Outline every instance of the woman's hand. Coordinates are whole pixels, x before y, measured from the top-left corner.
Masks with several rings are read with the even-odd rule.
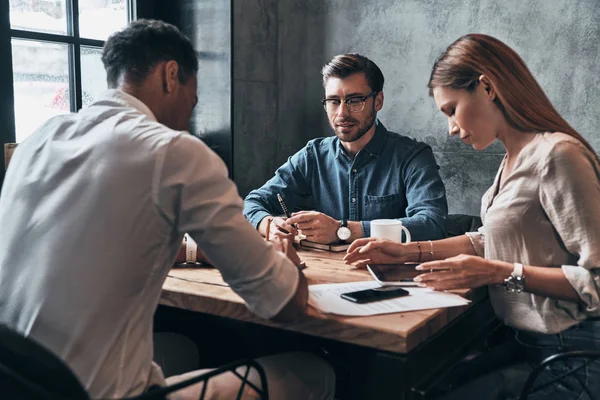
[[[386,264],[403,263],[408,261],[408,252],[404,244],[391,241],[374,238],[362,238],[354,241],[350,246],[344,259],[346,264],[353,264],[358,268],[364,268],[368,263],[377,264]]]
[[[511,275],[514,265],[510,263],[501,261],[489,260],[476,256],[466,255],[460,255],[443,260],[427,262],[416,267],[417,270],[421,270],[425,272],[414,279],[421,287],[427,287],[437,290],[448,290],[474,288],[487,285],[496,284],[502,284],[507,277]]]

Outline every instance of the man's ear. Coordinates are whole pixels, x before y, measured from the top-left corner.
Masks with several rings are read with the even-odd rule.
[[[163,88],[166,93],[172,93],[175,89],[175,88],[179,83],[178,70],[179,68],[177,62],[173,60],[169,60],[171,61],[166,62],[164,66],[164,74],[163,81],[164,83]]]
[[[487,95],[492,101],[496,99],[497,95],[495,89],[493,85],[489,79],[486,75],[481,75],[479,78],[479,82],[485,91]]]
[[[384,95],[382,91],[379,91],[375,97],[375,107],[376,111],[380,111],[383,106],[384,100]]]

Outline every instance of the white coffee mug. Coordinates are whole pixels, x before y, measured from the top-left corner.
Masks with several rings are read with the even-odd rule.
[[[372,220],[370,225],[371,227],[371,237],[373,237],[381,239],[385,239],[397,242],[402,242],[402,233],[404,230],[406,237],[406,243],[411,242],[411,237],[410,233],[400,220],[392,219],[379,219],[377,220]]]

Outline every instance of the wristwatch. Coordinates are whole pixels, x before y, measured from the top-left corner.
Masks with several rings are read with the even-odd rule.
[[[349,239],[351,235],[351,231],[348,227],[348,223],[346,220],[342,219],[340,222],[340,226],[337,230],[337,236],[339,240],[344,242],[348,240]]]
[[[519,263],[514,263],[514,269],[510,276],[504,280],[504,285],[508,293],[520,293],[524,291],[525,287],[525,278],[523,272],[523,264]]]

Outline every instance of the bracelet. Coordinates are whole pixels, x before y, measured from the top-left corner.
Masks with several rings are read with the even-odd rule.
[[[197,255],[197,243],[186,233],[184,236],[186,244],[186,263],[196,263]]]
[[[421,243],[418,241],[416,242],[419,250],[419,256],[418,263],[421,263],[422,257]]]
[[[435,259],[434,256],[433,248],[433,244],[431,240],[428,241],[431,247],[430,246],[430,251],[431,261]]]

